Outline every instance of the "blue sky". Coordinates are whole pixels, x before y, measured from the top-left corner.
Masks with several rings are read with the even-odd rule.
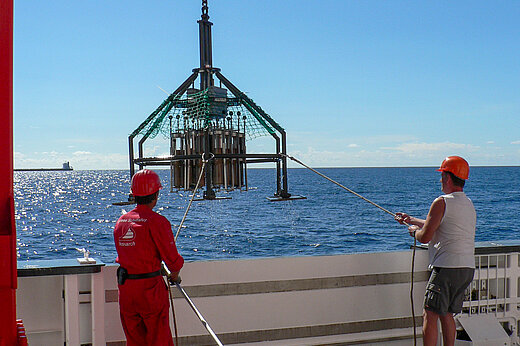
[[[323,0],[319,1],[229,0],[209,1],[209,13],[213,26],[213,65],[280,123],[288,132],[288,153],[313,166],[436,166],[448,155],[462,155],[473,165],[520,165],[520,1],[369,1]],[[75,169],[128,169],[128,136],[167,96],[159,87],[170,92],[177,88],[198,64],[198,21],[201,13],[201,1],[62,0],[42,1],[16,0],[15,5],[15,38],[14,57],[15,167],[56,167],[69,160]],[[248,152],[272,150],[271,140],[266,137],[248,142]],[[158,141],[153,146],[153,154],[164,154],[169,150]]]

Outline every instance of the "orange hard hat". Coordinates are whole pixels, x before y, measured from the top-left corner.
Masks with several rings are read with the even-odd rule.
[[[437,171],[445,171],[450,172],[460,179],[465,180],[469,178],[469,165],[467,161],[461,157],[457,156],[450,156],[445,158],[440,167]]]
[[[136,172],[132,178],[131,185],[131,191],[134,196],[147,196],[152,194],[158,191],[162,187],[159,176],[153,170],[144,169]]]

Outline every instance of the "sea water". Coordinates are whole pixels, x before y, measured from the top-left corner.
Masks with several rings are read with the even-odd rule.
[[[274,169],[249,169],[248,174],[248,191],[218,192],[217,195],[232,198],[213,201],[194,201],[177,241],[178,250],[187,261],[250,258],[281,256],[305,256],[405,250],[413,243],[405,227],[396,223],[390,215],[306,169],[289,169],[289,193],[306,196],[304,200],[270,202],[265,198],[274,195],[276,178]],[[128,171],[100,170],[96,171],[14,172],[15,212],[19,261],[38,259],[60,259],[82,257],[78,249],[87,249],[93,257],[106,263],[113,263],[116,256],[113,238],[113,226],[123,212],[131,210],[134,206],[115,206],[111,203],[127,200],[130,184]],[[319,171],[392,212],[405,212],[424,219],[432,202],[440,193],[440,174],[432,167],[416,168],[324,168]],[[473,167],[464,192],[473,200],[477,213],[476,241],[520,239],[520,167]],[[189,202],[190,193],[183,191],[169,193],[169,170],[157,170],[165,186],[161,193],[155,210],[170,220],[175,234]]]

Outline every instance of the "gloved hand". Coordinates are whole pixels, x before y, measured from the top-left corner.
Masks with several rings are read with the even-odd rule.
[[[170,272],[170,271],[167,267],[163,261],[161,271],[163,276],[166,276],[168,281],[171,285],[175,285],[175,283],[181,283],[181,279],[179,273],[180,272]]]
[[[176,283],[180,284],[182,280],[181,279],[180,275],[177,273],[172,273],[171,276],[168,277],[168,281],[169,281],[171,285],[175,285]]]

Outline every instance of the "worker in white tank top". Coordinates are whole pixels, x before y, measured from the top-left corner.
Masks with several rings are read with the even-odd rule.
[[[442,191],[446,194],[435,199],[431,206],[426,219],[415,218],[405,213],[396,213],[395,219],[402,224],[407,224],[410,236],[415,237],[419,242],[428,244],[431,275],[426,289],[423,314],[423,345],[437,345],[437,323],[440,318],[442,328],[443,340],[443,345],[448,346],[454,345],[456,334],[456,328],[453,314],[461,312],[464,296],[464,291],[472,281],[475,267],[474,250],[474,243],[476,220],[476,214],[473,204],[463,191],[465,183],[469,176],[469,166],[465,159],[458,156],[450,156],[445,159],[438,170],[441,174]]]
[[[475,268],[474,247],[474,243],[476,220],[476,213],[472,202],[462,191],[458,191],[438,197],[444,199],[445,208],[443,217],[437,229],[433,234],[428,246],[430,266],[430,270],[434,267],[459,268]]]

